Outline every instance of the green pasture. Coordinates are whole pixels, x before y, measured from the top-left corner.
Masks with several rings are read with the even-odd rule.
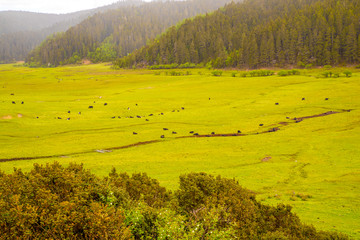
[[[241,185],[256,192],[259,200],[269,204],[283,203],[292,205],[295,211],[304,222],[324,230],[335,230],[346,233],[356,239],[360,239],[360,75],[354,68],[352,78],[316,78],[324,69],[305,70],[298,76],[240,77],[240,73],[232,77],[234,71],[225,71],[221,77],[213,77],[210,69],[174,70],[181,72],[191,71],[191,75],[177,76],[166,75],[170,70],[113,70],[107,65],[76,66],[42,69],[35,69],[12,65],[0,65],[0,170],[10,173],[14,167],[28,171],[34,163],[45,163],[57,161],[64,164],[71,162],[82,163],[93,172],[99,175],[107,175],[113,166],[120,172],[145,172],[170,189],[177,189],[178,175],[189,172],[203,172],[237,179]],[[203,135],[236,133],[240,130],[243,136],[192,137],[191,131]],[[296,123],[293,118],[315,116]],[[277,126],[279,131],[262,133]],[[159,140],[148,144],[130,145],[154,140]],[[331,111],[338,113],[318,116]],[[331,69],[340,72],[345,69]]]

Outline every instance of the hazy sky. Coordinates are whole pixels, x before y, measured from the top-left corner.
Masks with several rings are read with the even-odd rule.
[[[18,10],[35,12],[48,13],[67,13],[82,10],[94,8],[110,4],[119,1],[117,0],[0,0],[0,11],[9,10]]]

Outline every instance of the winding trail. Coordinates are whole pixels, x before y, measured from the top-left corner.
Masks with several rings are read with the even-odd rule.
[[[264,126],[261,128],[269,128],[262,131],[256,131],[245,133],[231,133],[215,134],[195,135],[181,136],[173,138],[170,138],[171,140],[176,139],[195,138],[218,137],[226,137],[247,136],[254,135],[265,134],[278,131],[282,127],[301,122],[308,119],[328,116],[330,115],[352,111],[353,109],[333,111],[329,111],[324,113],[308,116],[292,118],[287,121]],[[110,152],[114,150],[118,150],[156,143],[163,142],[163,140],[154,140],[139,142],[132,144],[121,146],[106,148],[99,150],[91,150],[66,154],[62,154],[42,156],[32,157],[28,157],[8,158],[0,159],[0,162],[5,162],[25,160],[31,160],[51,158],[55,158],[68,157],[78,155],[88,154],[101,151],[106,152]]]

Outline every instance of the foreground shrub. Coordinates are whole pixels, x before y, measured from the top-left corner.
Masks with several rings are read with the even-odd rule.
[[[17,170],[10,174],[0,173],[0,239],[164,239],[321,239],[347,239],[347,237],[338,233],[318,232],[313,227],[302,224],[297,216],[291,212],[291,206],[279,205],[275,207],[263,205],[255,200],[255,194],[249,190],[242,188],[235,180],[212,176],[205,173],[193,173],[181,175],[179,188],[174,194],[159,185],[158,181],[149,177],[143,173],[129,175],[125,173],[117,173],[114,168],[107,177],[99,178],[84,169],[82,165],[72,164],[65,168],[58,163],[43,165],[34,164],[34,169],[27,173]]]
[[[109,189],[104,185],[93,175],[83,169],[82,165],[76,165],[72,164],[67,168],[62,167],[57,163],[43,167],[35,164],[33,170],[29,173],[24,173],[20,170],[16,170],[13,174],[1,176],[0,187],[0,231],[2,239],[52,239],[56,238],[61,239],[72,239],[76,238],[85,239],[101,238],[103,236],[108,236],[108,238],[127,239],[131,236],[130,231],[124,224],[124,215],[122,210],[106,204],[100,196],[109,194]]]
[[[329,239],[332,234],[324,232],[319,233],[311,226],[307,226],[302,224],[297,216],[291,212],[291,206],[280,205],[274,207],[263,205],[255,200],[255,194],[248,190],[241,187],[235,180],[212,176],[204,173],[193,173],[180,176],[180,185],[179,189],[175,194],[177,198],[180,212],[206,229],[213,229],[220,232],[225,231],[241,239],[279,239],[275,236],[284,236],[284,239]],[[337,239],[347,239],[347,237],[336,233]],[[214,213],[209,216],[209,212]]]

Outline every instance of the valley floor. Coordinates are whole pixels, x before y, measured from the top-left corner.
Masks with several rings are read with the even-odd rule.
[[[168,188],[176,188],[179,174],[191,172],[203,172],[237,179],[241,185],[256,192],[258,199],[268,204],[286,203],[291,205],[302,221],[324,230],[334,230],[346,233],[356,239],[360,239],[360,144],[360,73],[353,70],[352,78],[316,78],[322,70],[303,70],[299,76],[239,77],[232,77],[233,71],[225,71],[221,77],[213,77],[210,71],[202,69],[178,70],[183,72],[190,71],[192,75],[172,76],[166,74],[167,70],[113,70],[102,64],[43,69],[34,69],[11,65],[0,65],[0,170],[10,173],[14,167],[29,171],[34,163],[43,164],[56,161],[66,165],[70,162],[83,163],[86,168],[99,175],[106,175],[113,166],[120,172],[146,172]],[[335,73],[344,69],[332,69]]]

